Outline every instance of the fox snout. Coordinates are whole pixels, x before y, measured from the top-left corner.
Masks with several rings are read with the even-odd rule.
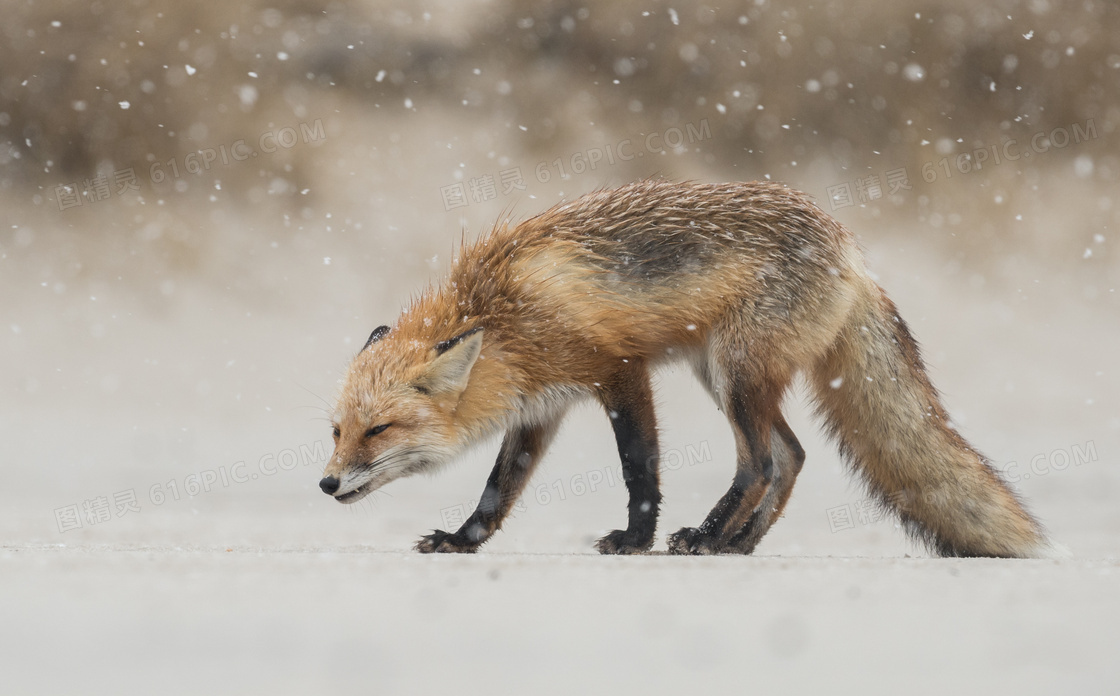
[[[369,466],[345,464],[343,459],[335,455],[332,459],[330,464],[323,472],[319,485],[322,492],[330,496],[337,502],[347,504],[355,503],[384,484],[375,473],[371,473]]]
[[[322,478],[319,484],[322,491],[327,494],[333,496],[338,490],[340,486],[340,479],[333,476],[327,476]]]

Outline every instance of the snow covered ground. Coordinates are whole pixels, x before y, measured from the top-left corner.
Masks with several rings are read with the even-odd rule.
[[[625,501],[607,420],[591,405],[574,412],[507,528],[475,557],[427,557],[408,551],[419,534],[455,521],[480,493],[496,442],[435,478],[400,481],[355,506],[338,506],[315,485],[330,444],[324,412],[342,368],[368,330],[426,277],[414,267],[395,271],[392,256],[368,262],[385,277],[371,278],[356,255],[303,249],[297,241],[248,251],[255,262],[147,277],[142,266],[91,259],[89,273],[66,271],[63,233],[46,229],[26,247],[8,246],[0,281],[6,302],[0,359],[5,467],[0,534],[0,652],[5,693],[318,693],[344,687],[383,693],[680,692],[698,688],[843,693],[941,693],[950,690],[1044,693],[1072,689],[1098,693],[1117,683],[1120,622],[1116,453],[1120,450],[1120,391],[1113,359],[1120,329],[1109,274],[1066,274],[1062,260],[1023,255],[983,272],[911,237],[902,242],[877,229],[866,242],[870,263],[912,324],[960,428],[1009,475],[1072,559],[1025,561],[931,559],[907,542],[891,520],[878,520],[819,433],[800,390],[789,399],[790,421],[809,454],[789,508],[753,558],[599,557],[590,546],[597,536],[623,523]],[[725,488],[732,470],[732,441],[723,419],[683,369],[659,376],[666,503],[659,536],[699,521]]]
[[[372,546],[296,545],[279,540],[271,547],[112,546],[84,548],[6,548],[3,556],[5,693],[331,693],[345,689],[377,693],[792,693],[1106,693],[1116,682],[1117,564],[1113,561],[1024,562],[776,555],[747,558],[606,558],[584,554],[494,552],[471,557],[422,557]],[[234,526],[243,517],[229,515],[214,523]]]

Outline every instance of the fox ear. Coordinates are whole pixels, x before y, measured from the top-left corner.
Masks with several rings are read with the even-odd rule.
[[[426,393],[447,394],[459,394],[466,388],[471,370],[481,351],[483,335],[483,329],[479,327],[437,344],[432,348],[436,355],[425,371],[414,383],[415,387]]]
[[[373,330],[362,349],[363,351],[372,344],[381,340],[384,336],[390,332],[390,326],[382,325]]]

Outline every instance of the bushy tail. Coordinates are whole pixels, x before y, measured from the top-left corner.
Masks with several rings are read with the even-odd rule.
[[[938,394],[928,379],[918,346],[891,300],[870,280],[863,298],[855,304],[840,334],[809,376],[818,399],[818,408],[847,461],[860,473],[879,500],[897,512],[908,531],[934,551],[946,556],[1032,557],[1049,554],[1050,548],[1040,525],[1028,512],[987,461],[952,428]]]

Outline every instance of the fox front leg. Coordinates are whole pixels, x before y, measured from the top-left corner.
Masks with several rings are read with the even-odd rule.
[[[661,498],[659,487],[659,450],[652,394],[648,373],[644,365],[630,362],[626,371],[619,374],[601,391],[601,400],[611,419],[622,464],[623,474],[629,494],[628,525],[625,530],[615,530],[598,540],[596,547],[602,554],[630,554],[647,552],[653,544]]]
[[[438,530],[421,538],[414,548],[421,553],[473,553],[497,531],[520,495],[555,433],[561,416],[557,416],[553,422],[543,425],[520,425],[512,427],[506,434],[495,465],[489,477],[476,510],[455,533]]]

